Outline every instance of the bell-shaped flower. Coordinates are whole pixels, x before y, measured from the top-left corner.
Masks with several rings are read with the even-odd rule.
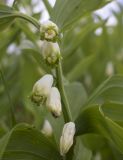
[[[61,56],[60,53],[60,49],[58,44],[56,43],[55,43],[44,41],[42,44],[41,48],[41,52],[43,57],[47,64],[52,65],[57,64]]]
[[[34,84],[31,97],[31,100],[38,105],[39,105],[45,102],[47,97],[48,97],[49,94],[53,83],[53,76],[49,74],[47,74],[45,75]]]
[[[58,38],[59,34],[59,30],[56,24],[51,21],[47,20],[49,21],[46,21],[41,24],[40,31],[40,38],[41,40],[45,40],[53,42],[56,42]]]
[[[51,113],[52,113],[54,117],[59,117],[61,114],[62,110],[61,103],[61,99],[59,91],[56,87],[52,87],[49,95],[46,102],[46,106]]]
[[[45,120],[41,131],[44,135],[48,137],[52,136],[53,130],[51,125],[49,121],[47,120]]]
[[[75,133],[75,124],[72,122],[68,122],[70,123],[66,123],[63,128],[62,135],[60,139],[60,154],[63,156],[68,152],[70,148],[73,144],[73,141]]]

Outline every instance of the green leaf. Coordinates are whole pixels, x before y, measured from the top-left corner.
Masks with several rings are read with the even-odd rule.
[[[31,23],[38,29],[40,28],[40,25],[35,18],[29,16],[22,13],[17,12],[17,11],[12,8],[5,5],[1,5],[0,3],[0,31],[4,30],[4,29],[10,25],[14,20],[14,19],[18,17],[19,18],[23,19]]]
[[[90,134],[85,134],[81,136],[81,139],[85,147],[86,147],[93,151],[101,150],[102,148],[106,147],[107,143],[106,144],[106,139],[103,137],[97,134],[92,134],[88,133]],[[97,144],[98,141],[98,146]]]
[[[123,128],[119,125],[110,119],[109,117],[105,116],[105,113],[103,111],[101,106],[97,105],[93,105],[84,110],[80,115],[75,122],[76,124],[76,130],[77,128],[76,134],[79,135],[87,133],[96,133],[101,135],[108,139],[111,143],[113,143],[116,148],[122,153],[123,153]]]
[[[87,149],[82,143],[81,139],[78,137],[76,141],[76,144],[74,150],[74,155],[73,160],[91,160],[92,156],[92,154],[91,150]]]
[[[51,160],[60,160],[61,158],[58,151],[53,143],[48,139],[40,132],[34,128],[29,125],[25,124],[19,124],[14,128],[6,135],[0,140],[0,158],[3,160],[8,160],[6,159],[13,160],[21,160],[19,159],[28,160],[49,160],[49,156]]]
[[[23,53],[27,56],[33,57],[31,58],[34,59],[40,67],[42,71],[43,74],[47,73],[51,73],[51,70],[49,66],[47,66],[42,56],[41,57],[41,53],[39,52],[40,51],[34,48],[25,48],[24,50],[23,48]]]
[[[83,57],[78,63],[77,65],[76,63],[76,65],[67,75],[68,80],[72,81],[77,79],[81,77],[84,72],[85,74],[85,71],[92,63],[95,59],[95,55],[90,55],[92,56],[89,56],[83,59]]]
[[[75,53],[76,49],[80,47],[82,43],[89,34],[93,32],[93,31],[99,27],[102,27],[104,24],[104,22],[94,23],[92,18],[90,15],[88,18],[84,18],[84,19],[79,21],[75,26],[68,31],[64,33],[63,40],[61,47],[63,55],[64,60],[65,60],[68,61],[68,60],[71,56],[71,55]],[[66,56],[68,59],[66,60]],[[69,41],[69,46],[68,44]]]
[[[115,121],[119,122],[123,122],[123,104],[114,102],[106,102],[108,103],[104,103],[102,106],[102,109],[106,116],[110,118]]]
[[[13,111],[13,106],[14,108],[16,103],[17,105],[17,101],[19,101],[21,94],[20,84],[18,80],[19,78],[19,73],[18,71],[20,63],[19,65],[19,58],[21,57],[17,56],[13,55],[13,56],[9,57],[9,63],[6,67],[6,65],[1,67],[1,72],[2,70],[0,77],[0,106],[1,104],[0,111],[0,117],[2,117],[6,114],[7,116],[7,111],[10,115],[10,107]],[[11,57],[14,57],[14,61],[13,62],[13,58]],[[10,120],[9,121],[10,123]]]
[[[110,77],[101,84],[93,93],[89,98],[85,104],[85,106],[90,105],[88,104],[96,103],[100,104],[105,102],[106,101],[115,101],[119,103],[123,103],[123,76],[113,76],[111,77]]]
[[[80,0],[65,0],[64,2],[61,0],[57,0],[53,9],[53,11],[51,15],[51,19],[60,27],[60,29],[64,30],[70,26],[74,23],[80,18],[99,8],[108,3],[112,1],[110,0]]]
[[[13,14],[14,10],[10,7],[4,5],[0,5],[0,31],[4,30],[4,29],[10,25],[14,20],[15,19],[15,15]]]
[[[55,119],[50,112],[49,115],[48,113],[46,117],[45,115],[45,119],[48,119],[51,124],[51,125],[53,129],[53,133],[56,143],[59,149],[59,142],[63,128],[64,124],[64,119],[62,114],[59,118]]]
[[[73,82],[75,83],[72,83],[65,85],[65,89],[68,99],[72,115],[73,119],[75,119],[78,115],[80,112],[80,111],[82,104],[84,104],[87,98],[87,94],[84,88],[81,83]]]

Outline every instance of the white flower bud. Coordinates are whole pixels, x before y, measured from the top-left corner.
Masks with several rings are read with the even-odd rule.
[[[63,128],[62,135],[60,139],[60,154],[63,156],[68,152],[70,148],[73,144],[73,141],[75,133],[75,124],[72,122],[68,122],[70,123],[66,123]]]
[[[114,74],[114,67],[112,62],[110,60],[107,64],[106,69],[106,75],[111,76]]]
[[[44,135],[48,137],[52,136],[52,135],[53,132],[52,127],[48,120],[45,120],[41,131]]]
[[[59,34],[59,30],[56,24],[51,21],[46,21],[42,23],[40,29],[40,38],[41,40],[45,40],[55,42],[57,41]]]
[[[45,59],[46,63],[50,64],[48,65],[53,65],[57,63],[58,63],[58,62],[60,58],[60,49],[58,44],[56,43],[55,43],[44,41],[42,44],[41,51],[43,52],[41,52],[44,59]]]
[[[62,109],[61,106],[61,99],[60,94],[57,88],[56,87],[52,87],[49,95],[46,102],[46,107],[50,110],[48,111],[52,111],[51,112],[55,117],[59,117],[61,114]]]
[[[37,104],[37,105],[41,105],[40,104],[45,102],[46,99],[50,92],[53,82],[53,76],[49,74],[44,75],[40,80],[39,80],[34,84],[31,97],[31,100]]]

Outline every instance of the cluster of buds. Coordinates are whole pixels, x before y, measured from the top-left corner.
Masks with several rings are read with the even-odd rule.
[[[38,105],[45,104],[46,108],[51,112],[54,117],[58,117],[60,116],[62,111],[61,102],[61,97],[59,91],[56,87],[53,87],[53,76],[49,74],[48,74],[44,76],[39,80],[35,83],[32,91],[31,100]],[[40,29],[40,38],[43,42],[42,41],[41,51],[43,52],[41,52],[44,59],[48,65],[54,66],[57,64],[58,64],[60,57],[61,59],[60,49],[58,44],[57,41],[59,37],[59,30],[57,26],[57,25],[50,21],[49,21],[42,23]],[[60,140],[60,153],[63,157],[67,153],[73,144],[75,132],[75,125],[73,122],[69,122],[64,125],[62,133]],[[52,128],[48,120],[45,120],[41,132],[48,137],[52,135]]]
[[[57,41],[59,36],[59,30],[57,26],[57,25],[50,21],[45,21],[47,22],[42,23],[40,29],[40,38],[43,42],[41,48],[41,52],[43,57],[47,64],[53,66],[58,63],[59,59],[61,58],[59,45],[58,45]]]
[[[61,99],[59,91],[56,87],[52,87],[53,83],[53,76],[49,74],[44,75],[40,80],[39,80],[34,84],[31,96],[31,100],[38,105],[43,104],[45,104],[48,109],[55,117],[59,117],[61,114],[62,109],[61,106]]]
[[[73,144],[73,142],[76,128],[75,130],[75,124],[72,122],[68,122],[70,123],[66,123],[63,128],[62,135],[60,139],[60,154],[63,156],[67,153]]]
[[[61,104],[61,99],[59,91],[57,88],[52,86],[53,84],[53,76],[49,74],[46,74],[39,80],[34,84],[32,92],[31,99],[32,101],[39,105],[43,103],[45,104],[48,110],[52,113],[54,117],[59,117],[61,114],[62,109]],[[60,140],[60,154],[63,156],[67,153],[73,144],[74,137],[75,133],[75,125],[73,122],[69,122],[64,125],[62,133]],[[48,120],[45,120],[41,131],[44,135],[48,137],[52,136],[52,128]]]

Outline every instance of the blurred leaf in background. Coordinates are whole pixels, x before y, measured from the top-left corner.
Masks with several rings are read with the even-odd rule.
[[[77,0],[65,0],[65,3],[61,0],[57,0],[54,6],[46,0],[26,0],[16,0],[15,3],[5,7],[11,1],[0,1],[0,70],[1,70],[7,85],[7,91],[3,80],[0,76],[0,137],[3,137],[0,141],[0,157],[3,160],[7,158],[14,160],[15,157],[20,154],[20,158],[26,157],[26,160],[30,159],[30,154],[33,154],[35,160],[43,159],[44,160],[48,159],[48,154],[51,155],[52,159],[62,159],[58,152],[59,138],[64,123],[62,115],[58,120],[52,118],[50,114],[43,107],[38,107],[31,103],[29,98],[34,83],[42,76],[47,73],[53,73],[43,60],[41,54],[41,42],[39,39],[39,34],[38,29],[31,24],[22,19],[15,18],[15,10],[19,12],[27,14],[39,22],[43,21],[49,18],[58,25],[63,33],[62,41],[60,43],[60,47],[63,59],[62,62],[64,77],[65,89],[70,106],[73,118],[77,125],[77,135],[78,135],[72,157],[72,159],[70,152],[67,159],[78,160],[123,160],[123,120],[122,116],[123,108],[123,27],[123,4],[119,1],[112,2],[108,0]],[[54,130],[54,137],[53,142],[42,135],[38,134],[46,117],[51,123]],[[30,124],[18,124],[12,131],[8,132],[11,128],[10,119],[10,102],[8,98],[8,92],[11,99],[17,123],[24,122]],[[93,12],[107,4],[109,5],[114,4],[117,9],[110,8],[110,12],[109,16],[105,18],[96,12]],[[112,16],[115,23],[109,23],[111,19]],[[105,15],[105,10],[104,8],[100,11]],[[20,139],[24,139],[25,143],[21,143]],[[34,153],[29,154],[31,148]],[[39,148],[42,148],[42,153],[39,152]],[[48,142],[51,147],[46,147]],[[23,150],[25,146],[26,151]]]

